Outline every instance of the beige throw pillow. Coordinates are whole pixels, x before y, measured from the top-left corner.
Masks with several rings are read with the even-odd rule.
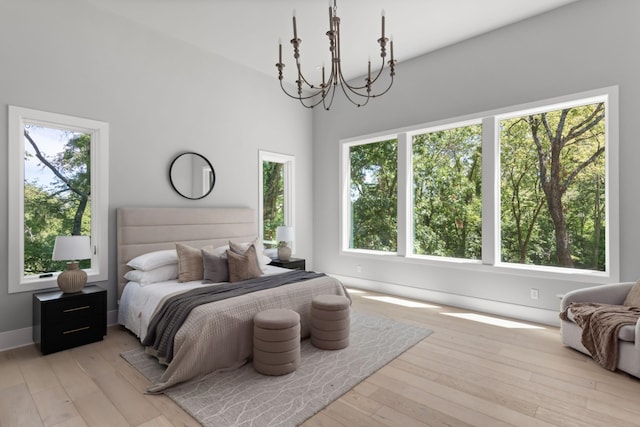
[[[176,245],[176,251],[178,255],[178,281],[180,283],[198,280],[202,280],[204,271],[201,249],[178,243]]]
[[[623,305],[628,306],[640,307],[640,282],[637,283],[633,285],[633,286],[627,295],[627,296],[623,304]]]
[[[255,258],[255,262],[262,275],[262,269],[258,257],[258,253],[257,246],[255,242],[250,244],[240,244],[229,241],[229,246],[231,251],[237,254],[242,255],[246,255],[246,251],[251,247],[254,247]]]
[[[255,245],[251,245],[243,254],[238,254],[229,249],[227,252],[227,257],[230,282],[237,282],[261,276],[262,272],[259,267],[257,262]]]

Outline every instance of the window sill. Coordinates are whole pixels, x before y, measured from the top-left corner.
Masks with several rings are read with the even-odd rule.
[[[9,283],[8,294],[43,290],[57,288],[57,277],[60,272],[55,272],[52,277],[42,278],[37,277],[29,278],[22,278],[19,283]],[[84,270],[87,272],[87,284],[108,281],[108,276],[104,273],[88,270]]]
[[[494,265],[482,264],[480,260],[475,260],[417,255],[400,256],[394,252],[387,252],[363,250],[350,250],[341,250],[342,256],[371,260],[377,262],[386,262],[418,265],[428,267],[460,269],[489,274],[505,274],[523,277],[530,277],[577,282],[588,284],[602,284],[619,282],[619,278],[607,272],[600,272],[588,270],[537,266],[530,266],[522,264],[506,264],[502,263]]]

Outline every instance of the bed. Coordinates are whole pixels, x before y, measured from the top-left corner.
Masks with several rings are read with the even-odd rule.
[[[173,249],[180,243],[196,248],[225,246],[230,242],[252,242],[256,237],[257,224],[255,210],[247,208],[131,208],[117,209],[118,322],[142,340],[146,334],[150,319],[154,313],[169,296],[202,286],[202,280],[180,283],[175,280],[165,280],[148,285],[129,281],[123,277],[131,268],[126,264],[140,255]],[[173,357],[159,382],[149,387],[148,392],[159,393],[176,384],[192,380],[220,371],[234,369],[243,365],[251,358],[252,344],[253,316],[258,312],[270,308],[288,308],[300,313],[302,338],[310,336],[309,309],[312,296],[324,294],[348,295],[342,284],[337,280],[328,276],[322,276],[301,282],[289,284],[198,306],[192,310],[173,339]],[[263,269],[266,274],[276,274],[288,270],[266,265]]]

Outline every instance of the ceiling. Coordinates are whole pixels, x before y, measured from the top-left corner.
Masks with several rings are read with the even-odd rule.
[[[292,11],[296,10],[298,36],[301,40],[301,61],[303,74],[312,79],[320,79],[320,67],[325,63],[329,63],[328,40],[325,34],[328,29],[328,0],[86,0],[91,3],[143,25],[271,76],[277,77],[278,41],[282,39],[286,81],[295,81],[293,51],[289,41],[292,37]],[[374,68],[379,54],[378,40],[381,29],[381,12],[384,8],[386,19],[386,37],[392,36],[394,41],[394,55],[399,64],[409,59],[573,2],[578,0],[338,0],[337,7],[338,15],[341,19],[342,67],[347,80],[367,73],[367,62],[370,57]]]

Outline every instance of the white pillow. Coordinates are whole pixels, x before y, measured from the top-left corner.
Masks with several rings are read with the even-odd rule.
[[[139,283],[143,286],[159,282],[164,282],[164,281],[177,279],[178,275],[178,264],[171,264],[159,267],[149,271],[135,270],[128,271],[124,276],[124,278],[130,281]]]
[[[171,249],[169,250],[164,250],[147,253],[139,256],[131,260],[127,263],[128,266],[137,270],[148,271],[164,266],[178,263],[178,257],[175,249]]]

